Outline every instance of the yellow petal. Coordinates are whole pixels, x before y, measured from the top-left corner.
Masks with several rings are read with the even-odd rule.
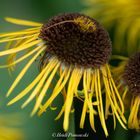
[[[64,104],[61,109],[61,110],[55,119],[56,120],[60,119],[60,118],[64,112],[65,106],[65,104]]]
[[[75,68],[72,73],[69,83],[68,88],[66,100],[65,103],[66,101],[65,109],[64,118],[63,127],[66,132],[68,130],[69,122],[69,115],[70,113],[73,100],[74,92],[76,88],[77,90],[77,87],[79,84],[81,77],[81,71],[82,70],[78,69]]]
[[[61,76],[55,87],[53,92],[51,96],[42,107],[41,109],[38,113],[38,115],[41,115],[44,111],[44,110],[48,109],[47,108],[52,102],[61,91],[65,85],[68,79],[70,74],[70,69],[66,77],[64,78],[65,74],[67,70],[68,69],[64,70],[64,71]],[[62,83],[63,77],[64,79],[64,80]]]
[[[0,40],[0,43],[8,42],[11,41],[24,39],[32,37],[36,37],[37,40],[38,36],[38,33],[30,35],[28,35],[20,37],[6,38]]]
[[[31,84],[30,84],[21,92],[13,99],[6,105],[10,105],[16,102],[22,98],[28,93],[30,92],[28,91],[32,91],[31,90],[40,80],[44,74],[46,70],[46,69],[47,68],[43,69],[39,75],[35,78]]]
[[[46,70],[42,78],[39,82],[38,84],[29,97],[24,103],[22,106],[23,109],[30,101],[31,103],[31,100],[33,100],[35,96],[36,98],[36,94],[37,95],[44,84],[45,80],[46,82],[47,77],[55,66],[57,62],[58,61],[52,60],[50,60],[50,64],[49,62],[46,67],[43,69],[47,69]]]
[[[39,50],[37,54],[35,55],[34,56],[27,64],[22,70],[19,75],[18,75],[16,79],[8,91],[7,96],[9,96],[19,82],[26,72],[30,66],[40,54],[40,52],[41,54],[43,50],[44,52],[45,47],[43,47],[43,48]]]
[[[103,128],[106,136],[108,136],[108,133],[105,121],[104,109],[103,108],[103,103],[101,90],[100,79],[100,75],[99,70],[96,70],[97,78],[97,82],[94,83],[98,85],[94,86],[96,87],[96,94],[97,102],[99,102],[99,105],[97,106],[98,108],[98,110],[100,114],[99,115],[101,122]]]
[[[86,115],[87,107],[87,103],[85,99],[84,103],[81,116],[80,123],[80,128],[84,128],[85,119]]]
[[[20,25],[29,26],[42,26],[42,24],[40,23],[30,21],[18,19],[9,17],[6,17],[5,20],[11,23]]]
[[[16,60],[12,63],[5,65],[1,65],[0,68],[5,68],[10,67],[17,64],[25,59],[31,55],[35,52],[42,48],[42,46],[40,46],[36,48],[31,51],[23,56]]]
[[[23,35],[32,34],[39,33],[40,29],[35,29],[33,30],[29,31],[31,30],[27,31],[28,30],[19,31],[15,32],[5,33],[0,34],[0,37],[11,37],[17,35],[15,36]]]
[[[47,90],[48,90],[49,86],[51,82],[54,77],[54,75],[55,75],[58,68],[60,64],[59,62],[58,62],[54,69],[47,80],[47,81],[42,90],[37,99],[36,103],[32,112],[31,115],[32,116],[36,113],[45,95]]]
[[[105,84],[106,93],[107,95],[105,96],[108,96],[111,106],[111,107],[115,114],[118,120],[124,129],[127,129],[124,123],[121,119],[123,115],[124,114],[120,114],[120,116],[117,111],[113,101],[111,97],[112,94],[109,86],[109,80],[107,79],[106,78],[108,76],[106,72],[106,70],[103,66],[102,71],[103,75],[106,75],[104,76],[106,77],[103,76],[104,86]]]
[[[38,40],[34,41],[30,43],[24,45],[20,47],[11,49],[5,51],[1,51],[0,54],[0,56],[9,55],[7,54],[17,53],[18,52],[26,49],[32,47],[32,46],[37,44],[41,42],[41,40]]]

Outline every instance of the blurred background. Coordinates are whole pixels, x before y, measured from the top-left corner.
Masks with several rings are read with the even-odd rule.
[[[24,66],[27,62],[22,62],[16,66],[16,70],[12,74],[12,76],[10,76],[7,69],[0,69],[0,116],[6,115],[8,120],[13,118],[10,116],[14,114],[18,116],[18,120],[12,120],[20,122],[16,127],[23,132],[24,137],[23,140],[36,140],[69,139],[73,140],[76,139],[80,139],[82,138],[62,138],[52,137],[52,133],[63,133],[63,117],[57,121],[53,121],[59,112],[62,101],[61,97],[56,99],[55,105],[58,106],[58,109],[54,111],[48,109],[46,113],[40,117],[35,116],[32,118],[30,117],[30,113],[34,103],[31,103],[29,106],[22,110],[20,107],[23,102],[26,98],[11,106],[6,106],[9,100],[16,95],[20,91],[38,74],[38,69],[36,61],[29,70],[22,81],[17,87],[13,94],[9,99],[5,98],[6,93],[13,81]],[[88,5],[84,3],[86,2],[82,0],[27,0],[0,0],[0,32],[13,31],[25,28],[24,27],[13,25],[4,21],[4,17],[10,17],[40,22],[43,22],[51,17],[56,15],[60,13],[69,12],[83,12],[87,13]],[[99,139],[105,140],[104,134],[99,122],[98,117],[96,123],[97,133],[95,134],[91,129],[89,125],[88,119],[87,117],[85,128],[84,130],[79,129],[79,123],[82,105],[79,101],[75,100],[74,105],[76,109],[75,112],[75,117],[73,114],[73,118],[70,123],[73,128],[71,131],[76,134],[84,134],[86,133],[90,135],[86,138],[82,139]],[[117,127],[115,131],[113,130],[112,119],[110,118],[107,125],[108,125],[110,136],[106,139],[111,140],[140,140],[140,134],[134,131],[130,130],[123,130],[117,123]],[[3,60],[0,58],[0,64],[3,64]],[[113,32],[109,29],[111,36]],[[73,122],[75,120],[75,128]],[[103,13],[98,13],[101,14]],[[93,15],[95,14],[90,14]]]

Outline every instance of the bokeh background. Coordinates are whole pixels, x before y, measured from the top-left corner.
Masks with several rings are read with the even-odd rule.
[[[21,110],[20,106],[26,98],[11,106],[7,107],[6,105],[10,99],[16,95],[20,91],[38,74],[38,69],[37,62],[34,63],[25,76],[21,83],[17,86],[16,90],[14,90],[13,94],[9,99],[5,98],[6,93],[9,87],[12,83],[15,78],[26,63],[26,61],[21,63],[16,66],[16,69],[10,76],[8,70],[4,69],[0,69],[0,115],[5,114],[11,114],[15,113],[19,115],[19,121],[22,123],[17,127],[22,130],[24,135],[24,140],[36,140],[69,139],[81,139],[79,138],[62,138],[52,137],[52,133],[63,133],[63,117],[58,121],[54,121],[54,120],[58,113],[61,105],[62,105],[62,101],[61,97],[56,100],[55,104],[59,108],[55,111],[48,109],[46,113],[40,117],[35,116],[32,118],[29,116],[34,103],[32,103],[25,108],[26,109]],[[16,26],[18,25],[13,25],[4,21],[4,17],[11,17],[24,19],[34,21],[42,22],[57,14],[67,12],[79,12],[84,11],[87,7],[84,5],[82,0],[0,0],[0,32],[10,31],[14,31],[20,29],[24,29],[24,27]],[[75,100],[74,103],[75,109],[76,107],[75,115],[71,121],[70,124],[74,129],[68,131],[73,131],[73,133],[78,134],[78,133],[85,134],[86,132],[90,136],[84,139],[102,139],[102,140],[106,139],[103,132],[102,128],[100,128],[100,124],[98,118],[96,123],[97,133],[95,134],[91,129],[89,125],[88,117],[86,123],[84,130],[79,129],[79,120],[81,112],[82,105],[79,101]],[[117,127],[115,131],[113,130],[112,119],[109,119],[108,124],[109,131],[110,135],[107,139],[114,140],[140,140],[140,134],[134,131],[130,130],[123,130],[117,123]],[[4,59],[0,59],[0,64],[3,64]],[[75,121],[75,128],[74,125],[74,119]]]

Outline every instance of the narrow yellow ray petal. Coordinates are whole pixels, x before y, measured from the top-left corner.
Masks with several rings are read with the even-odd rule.
[[[37,36],[31,36],[31,37],[21,40],[18,41],[20,42],[16,44],[16,47],[22,47],[22,45],[32,42],[37,40]],[[17,40],[16,42],[18,42]],[[15,47],[15,46],[14,45],[14,47]]]
[[[55,90],[60,90],[60,85],[62,86],[63,85],[63,88],[62,89],[64,89],[65,83],[66,83],[69,77],[71,72],[71,67],[67,68],[64,69],[63,72],[65,72],[64,78],[62,77],[63,74],[62,72],[60,73],[60,78],[57,85],[55,86],[54,92]],[[62,77],[62,80],[61,80],[61,77]],[[62,80],[63,80],[63,81]],[[62,82],[61,81],[62,81]],[[61,83],[61,84],[60,83]],[[60,85],[59,84],[60,84]],[[66,93],[66,92],[65,93]]]
[[[115,91],[114,93],[113,87],[111,82],[109,82],[111,93],[112,93],[111,96],[112,99],[115,107],[116,107],[116,111],[117,110],[119,114],[123,114],[125,112],[123,111],[122,111],[118,104],[118,100],[116,100]],[[122,115],[122,117],[123,121],[126,122],[125,117],[124,119]],[[109,81],[110,81],[110,80],[109,79]]]
[[[124,118],[123,114],[121,114],[119,115],[114,104],[112,99],[111,98],[111,92],[110,91],[106,93],[108,93],[108,95],[111,105],[111,107],[115,114],[118,120],[124,129],[127,129],[125,125],[123,124],[126,122],[124,122],[120,119]],[[107,83],[106,79],[105,82],[106,83]],[[108,89],[110,90],[109,87]],[[110,93],[109,94],[109,92],[110,92]],[[121,116],[120,117],[120,115],[121,115]]]
[[[48,89],[51,82],[54,77],[54,75],[55,75],[57,70],[60,65],[60,63],[58,62],[54,69],[47,80],[47,81],[42,90],[40,94],[39,95],[33,110],[31,113],[31,116],[33,116],[37,111],[46,93],[46,92]]]
[[[95,89],[96,99],[99,104],[97,106],[98,111],[101,124],[105,133],[106,134],[107,134],[106,131],[107,131],[104,126],[106,125],[104,125],[105,121],[104,123],[104,118],[103,113],[101,108],[102,102],[101,104],[102,100],[100,100],[99,96],[100,92],[99,94],[100,90],[99,92],[100,89],[97,88],[99,88],[98,85],[99,83],[98,78],[98,74],[96,69],[95,71],[95,77],[94,75],[95,81]]]
[[[67,131],[69,123],[69,116],[71,108],[73,96],[73,92],[72,81],[74,85],[77,78],[77,74],[76,76],[77,72],[76,69],[74,69],[71,75],[68,86],[67,94],[65,104],[66,102],[65,107],[64,118],[63,125],[64,131]]]
[[[5,38],[0,40],[0,43],[2,43],[16,40],[24,39],[32,37],[34,37],[38,38],[38,34],[39,35],[37,32],[36,34],[28,35],[20,37],[12,38]]]
[[[94,97],[95,91],[95,81],[94,76],[95,76],[93,72],[92,75],[93,79],[92,77],[91,89],[91,93],[93,94]]]
[[[139,109],[139,105],[140,101],[138,99],[137,105],[135,111],[134,117],[133,118],[133,122],[134,128],[139,130],[140,126],[139,125],[139,115],[138,117]]]
[[[60,119],[60,118],[64,112],[65,107],[65,103],[62,107],[61,111],[59,113],[55,119],[56,120]]]
[[[110,110],[109,109],[111,105],[110,106],[110,102],[108,96],[104,96],[106,97],[105,102],[105,119],[107,119],[110,114]]]
[[[116,119],[114,111],[112,109],[112,113],[114,125],[114,131],[116,128]]]
[[[32,46],[37,44],[41,42],[41,40],[37,40],[35,41],[34,41],[30,43],[26,44],[21,47],[11,49],[3,51],[0,52],[0,56],[8,55],[13,53],[17,53],[18,52],[26,49],[32,47]]]
[[[5,20],[11,23],[20,25],[29,26],[42,26],[42,24],[41,23],[29,21],[25,20],[19,19],[8,17],[6,17]]]
[[[68,69],[64,70],[58,82],[57,81],[57,85],[55,87],[53,92],[51,96],[46,102],[38,113],[38,115],[41,115],[44,111],[44,110],[48,109],[47,108],[52,102],[61,91],[65,85],[68,79],[70,74],[70,69],[68,72],[66,77],[64,78],[65,74],[67,70]],[[62,83],[63,77],[64,79],[64,80]]]
[[[16,48],[17,47],[24,42],[27,42],[24,40],[17,40],[19,41],[14,42],[16,41],[11,41],[11,45],[10,46],[6,46],[5,49],[6,50],[13,48]],[[10,54],[7,59],[7,64],[8,64],[12,63],[15,59],[16,57],[16,53],[12,53],[14,54]],[[8,42],[7,44],[9,44]]]
[[[116,86],[114,81],[111,75],[111,73],[108,65],[106,65],[107,67],[107,71],[108,69],[109,76],[111,79],[112,84],[114,88],[116,95],[121,107],[122,111],[123,114],[124,112],[124,106],[121,98]]]
[[[132,121],[134,117],[134,113],[135,114],[137,113],[135,112],[137,105],[138,107],[138,102],[139,98],[134,98],[133,96],[134,100],[134,105],[133,103],[131,110],[130,111],[129,120],[128,118],[128,123],[131,127],[131,123],[134,121]]]
[[[29,92],[40,80],[44,74],[46,70],[46,68],[44,68],[39,75],[35,78],[31,84],[30,84],[22,91],[13,99],[6,105],[10,105],[16,102],[22,98],[28,93],[29,93]]]
[[[128,92],[128,88],[126,87],[123,94],[122,95],[122,99],[124,102],[127,92]]]
[[[12,45],[13,47],[13,41],[11,41],[7,43],[5,47],[5,49],[9,49]]]
[[[135,103],[132,103],[132,107],[131,108],[129,117],[128,122],[128,126],[129,128],[139,130],[140,128],[139,122],[140,124],[139,119],[139,115],[138,117],[139,113],[138,115],[139,111],[140,103],[139,96],[137,97],[133,97],[133,102]]]
[[[91,75],[92,73],[90,68],[88,71],[87,69],[87,84],[88,90],[92,90],[90,88],[91,84],[91,80],[92,82],[91,77]],[[90,92],[91,94],[91,91]]]
[[[27,43],[35,41],[37,39],[36,36],[31,36],[31,37],[20,40],[15,41],[11,41],[12,45],[11,43],[11,48],[22,47],[22,45],[27,44]],[[16,38],[18,36],[15,36],[11,38]],[[5,48],[8,49],[10,48]],[[9,38],[8,37],[8,39],[9,39]],[[9,43],[9,42],[8,41],[8,43]],[[7,46],[6,45],[6,47],[7,47]]]
[[[88,105],[89,108],[90,106],[90,104],[88,99],[88,95],[87,91],[88,93],[87,80],[87,70],[84,70],[83,78],[83,82],[84,90],[85,99]]]
[[[32,41],[36,39],[33,37],[26,39],[17,41],[17,42],[14,46],[14,43],[12,47],[11,45],[11,48],[18,48],[16,47],[21,48],[22,48],[23,45],[30,42],[34,42]],[[15,53],[11,53],[13,54],[9,54],[7,62],[7,66],[16,61],[14,61],[14,60],[17,54]],[[11,74],[11,70],[14,70],[14,66],[16,65],[14,65],[8,68],[8,69]]]
[[[109,91],[113,94],[110,94],[111,97],[115,107],[116,107],[116,111],[121,115],[121,118],[125,124],[126,122],[126,120],[123,114],[124,114],[124,107],[123,102],[120,96],[120,94],[119,94],[114,82],[113,78],[112,78],[108,65],[107,67],[107,72],[109,75],[110,79],[108,81],[110,86],[110,90],[112,91]]]
[[[48,107],[48,105],[49,107],[55,97],[60,93],[58,92],[59,93],[54,92],[57,88],[58,90],[58,87],[62,86],[60,85],[63,79],[66,72],[66,68],[63,72],[64,73],[61,73],[59,81],[56,81],[57,83],[52,93],[51,94],[50,98],[46,101],[44,105],[43,104],[38,113],[39,117],[43,112],[45,112]]]
[[[56,106],[52,106],[52,104],[49,105],[49,106],[52,111],[53,109],[53,111],[57,109],[57,107]]]
[[[31,28],[25,29],[22,31],[30,31],[34,30],[41,29],[41,27],[33,27]]]
[[[28,103],[32,101],[31,100],[35,99],[33,98],[37,96],[35,95],[37,95],[44,84],[45,80],[46,82],[47,77],[50,73],[57,63],[58,62],[54,59],[52,59],[51,61],[50,59],[50,64],[49,62],[45,68],[46,70],[42,78],[34,90],[29,97],[24,103],[21,107],[21,108],[25,108],[23,107],[27,106]]]
[[[94,123],[94,113],[93,109],[90,109],[89,115],[90,125],[94,132],[96,132],[95,126]],[[90,93],[89,98],[89,103],[92,105],[92,95]],[[91,107],[92,107],[93,106],[91,106]]]
[[[90,98],[92,98],[92,94],[90,93],[88,93],[89,88],[90,90],[91,78],[91,71],[85,70],[84,73],[83,83],[84,89],[85,100],[87,103],[89,110],[89,119],[91,127],[93,130],[94,131],[96,132],[94,124],[94,114],[95,110],[93,108],[92,102]]]
[[[106,70],[107,69],[103,68],[102,69],[103,76],[104,75],[103,77],[104,85],[105,85],[106,93],[109,99],[111,106],[111,107],[115,114],[122,127],[125,129],[127,129],[125,125],[124,124],[124,123],[121,119],[116,109],[116,107],[115,107],[111,97],[111,92],[109,86],[109,81],[105,78],[107,77],[104,77],[105,76],[107,76]],[[122,115],[122,114],[121,113],[121,115]]]
[[[118,102],[119,105],[120,103],[120,107],[121,113],[124,113],[124,107],[123,102],[118,91],[112,78],[111,77],[111,81],[113,86],[115,90],[115,93],[117,94],[115,94],[117,98]],[[115,100],[115,95],[114,97],[114,102]]]
[[[69,83],[68,88],[66,100],[65,102],[66,102],[65,110],[64,117],[63,127],[66,132],[68,130],[69,122],[69,116],[71,109],[73,98],[74,92],[77,87],[79,84],[81,77],[81,71],[82,70],[78,69],[75,68],[72,73]]]
[[[62,90],[61,94],[62,94],[64,102],[64,104],[66,99],[67,93],[66,92],[66,88],[65,86]]]
[[[34,56],[26,65],[22,70],[19,75],[18,75],[16,79],[8,91],[7,96],[9,96],[19,82],[26,72],[31,65],[40,54],[41,53],[45,50],[45,47],[44,47],[38,51],[36,55],[34,55]]]
[[[18,59],[14,61],[14,62],[7,65],[1,65],[0,68],[5,68],[10,67],[17,64],[25,59],[37,51],[43,47],[44,46],[40,46],[36,48],[31,51]]]
[[[87,102],[85,100],[84,103],[81,116],[80,123],[80,128],[82,128],[83,130],[84,126],[85,120],[87,108]]]
[[[100,104],[101,118],[102,126],[104,130],[106,136],[108,136],[108,133],[105,121],[104,111],[103,107],[103,103],[101,90],[100,79],[100,75],[99,70],[96,70],[97,74],[98,88],[99,104]]]
[[[15,36],[19,35],[17,36],[22,35],[32,34],[39,33],[40,29],[36,29],[34,30],[28,31],[26,30],[14,32],[6,33],[0,34],[0,38],[10,36],[8,37],[13,36],[17,35]]]
[[[84,76],[83,81],[84,91],[85,99],[90,110],[91,111],[95,113],[95,111],[92,106],[92,103],[90,103],[88,93],[88,89],[89,85],[86,85],[91,83],[91,78],[90,77],[90,82],[88,83],[87,84],[87,80],[89,76],[88,75],[88,71],[86,70],[84,71],[84,75],[83,78]]]

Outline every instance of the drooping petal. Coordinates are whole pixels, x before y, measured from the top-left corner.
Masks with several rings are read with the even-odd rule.
[[[31,115],[32,116],[36,113],[45,95],[48,89],[51,82],[55,75],[58,68],[60,64],[59,61],[56,66],[55,65],[54,69],[48,78],[46,83],[45,84],[43,88],[39,94],[38,98],[37,99],[36,103],[32,112]]]

